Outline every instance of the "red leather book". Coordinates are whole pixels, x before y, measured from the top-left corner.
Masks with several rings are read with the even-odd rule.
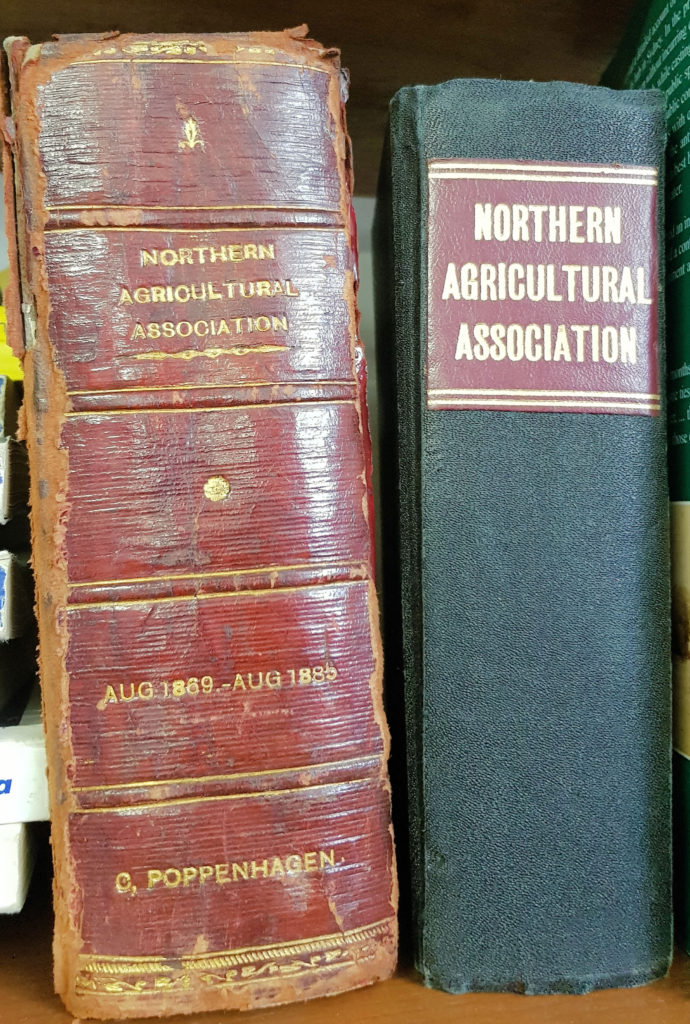
[[[351,210],[351,162],[343,109],[345,83],[336,52],[307,39],[303,31],[202,37],[140,36],[67,37],[35,47],[25,39],[8,41],[27,320],[27,431],[32,473],[33,536],[52,808],[56,907],[55,986],[74,1015],[107,1018],[265,1005],[337,992],[378,980],[392,972],[396,952],[395,887],[386,771],[387,735],[381,704],[381,653],[372,569],[372,513],[364,363],[357,331],[355,230]]]

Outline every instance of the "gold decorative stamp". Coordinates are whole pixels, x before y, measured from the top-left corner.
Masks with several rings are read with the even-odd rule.
[[[205,144],[201,136],[198,123],[193,116],[190,116],[184,121],[183,128],[185,138],[179,141],[179,150],[189,149],[192,150],[197,146],[201,146],[202,149],[205,149]]]
[[[228,496],[230,490],[230,486],[226,478],[222,476],[212,476],[204,483],[204,493],[207,499],[211,501],[216,502],[223,500]]]
[[[93,56],[116,56],[122,53],[133,56],[163,55],[168,56],[193,56],[199,53],[208,53],[208,48],[206,43],[202,41],[193,41],[186,39],[179,40],[164,40],[154,41],[138,40],[120,47],[110,45],[98,49],[93,52]]]

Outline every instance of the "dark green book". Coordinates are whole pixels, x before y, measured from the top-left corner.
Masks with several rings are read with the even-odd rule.
[[[435,86],[402,89],[392,101],[375,230],[378,255],[378,328],[388,683],[391,695],[404,677],[411,893],[416,962],[427,984],[453,991],[580,992],[599,987],[639,985],[666,973],[671,955],[670,868],[670,649],[668,513],[659,236],[665,132],[662,99],[657,92],[620,92],[578,85],[458,80]]]
[[[656,0],[639,4],[621,47],[605,75],[606,84],[624,88],[655,87],[666,95],[668,128],[666,248],[667,270],[665,291],[668,332],[669,474],[670,481],[673,599],[674,770],[676,906],[677,938],[690,952],[690,25],[685,0]]]

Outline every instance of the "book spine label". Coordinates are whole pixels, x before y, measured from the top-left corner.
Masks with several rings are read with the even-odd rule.
[[[333,781],[372,772],[384,752],[380,728],[372,714],[369,691],[360,684],[376,676],[377,664],[370,644],[361,643],[350,624],[367,620],[372,584],[364,579],[318,586],[289,585],[273,588],[265,577],[261,584],[232,593],[211,588],[184,596],[120,602],[116,616],[109,601],[70,605],[67,614],[71,640],[67,656],[74,758],[74,795],[80,811],[95,806],[131,805],[165,793],[177,797],[297,784],[300,780]],[[227,579],[215,584],[227,589]]]
[[[54,302],[50,313],[52,329],[61,340],[59,362],[74,409],[102,408],[106,402],[116,407],[124,394],[133,405],[144,390],[147,404],[171,405],[176,387],[188,391],[196,385],[195,404],[256,400],[302,383],[345,385],[351,398],[353,386],[351,356],[354,332],[350,316],[354,293],[353,253],[341,228],[283,226],[160,230],[135,226],[55,229],[46,235],[46,257]],[[332,345],[332,337],[341,337],[346,344]]]
[[[73,817],[70,830],[74,849],[87,845],[94,855],[78,865],[77,882],[89,895],[91,911],[84,923],[84,943],[99,953],[80,955],[76,993],[98,992],[129,991],[134,984],[143,992],[154,992],[162,974],[174,980],[179,991],[192,986],[211,991],[237,984],[279,994],[281,974],[297,984],[315,973],[353,968],[375,958],[378,946],[391,941],[394,928],[385,894],[371,890],[370,875],[387,871],[386,846],[372,841],[372,823],[385,832],[389,814],[387,797],[373,780],[365,779],[339,787],[337,819],[334,815],[331,785],[291,786],[222,798],[183,799],[135,807],[125,816],[108,809]],[[151,936],[164,933],[176,921],[175,943],[183,952],[176,966],[153,953]],[[359,893],[368,892],[367,909],[340,923],[333,913]],[[310,908],[310,934],[295,934],[295,894]],[[227,919],[233,920],[233,945],[227,946]],[[99,922],[108,917],[107,936]],[[266,935],[265,921],[270,920],[270,935]],[[117,972],[107,969],[115,961]]]
[[[428,162],[428,234],[427,406],[431,409],[488,409],[658,415],[660,406],[657,336],[658,277],[656,244],[648,245],[655,224],[657,171],[653,167],[547,162],[432,160]]]

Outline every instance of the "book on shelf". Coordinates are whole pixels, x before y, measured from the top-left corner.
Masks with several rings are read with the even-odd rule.
[[[384,563],[391,600],[386,602],[386,662],[404,675],[415,957],[427,984],[453,991],[583,992],[595,988],[641,984],[666,973],[671,956],[669,738],[670,729],[668,547],[662,336],[658,315],[658,199],[665,133],[662,101],[657,93],[623,93],[575,84],[460,80],[401,90],[392,101],[375,228],[378,254],[378,368],[383,436]]]
[[[381,699],[381,652],[372,565],[372,508],[363,351],[357,333],[355,232],[351,209],[351,160],[344,115],[346,81],[336,52],[308,39],[303,29],[239,35],[65,37],[37,46],[18,38],[6,41],[11,82],[23,308],[33,336],[25,357],[26,416],[55,876],[55,986],[74,1015],[109,1018],[265,1005],[326,995],[390,975],[396,958],[396,895],[386,762],[388,741]]]
[[[665,294],[668,346],[668,401],[669,481],[671,505],[674,737],[675,872],[676,936],[686,950],[690,950],[690,386],[690,145],[690,93],[687,88],[690,65],[688,6],[683,0],[656,0],[638,5],[620,47],[604,76],[604,84],[622,88],[656,88],[665,93],[668,129],[665,248],[667,263]]]

